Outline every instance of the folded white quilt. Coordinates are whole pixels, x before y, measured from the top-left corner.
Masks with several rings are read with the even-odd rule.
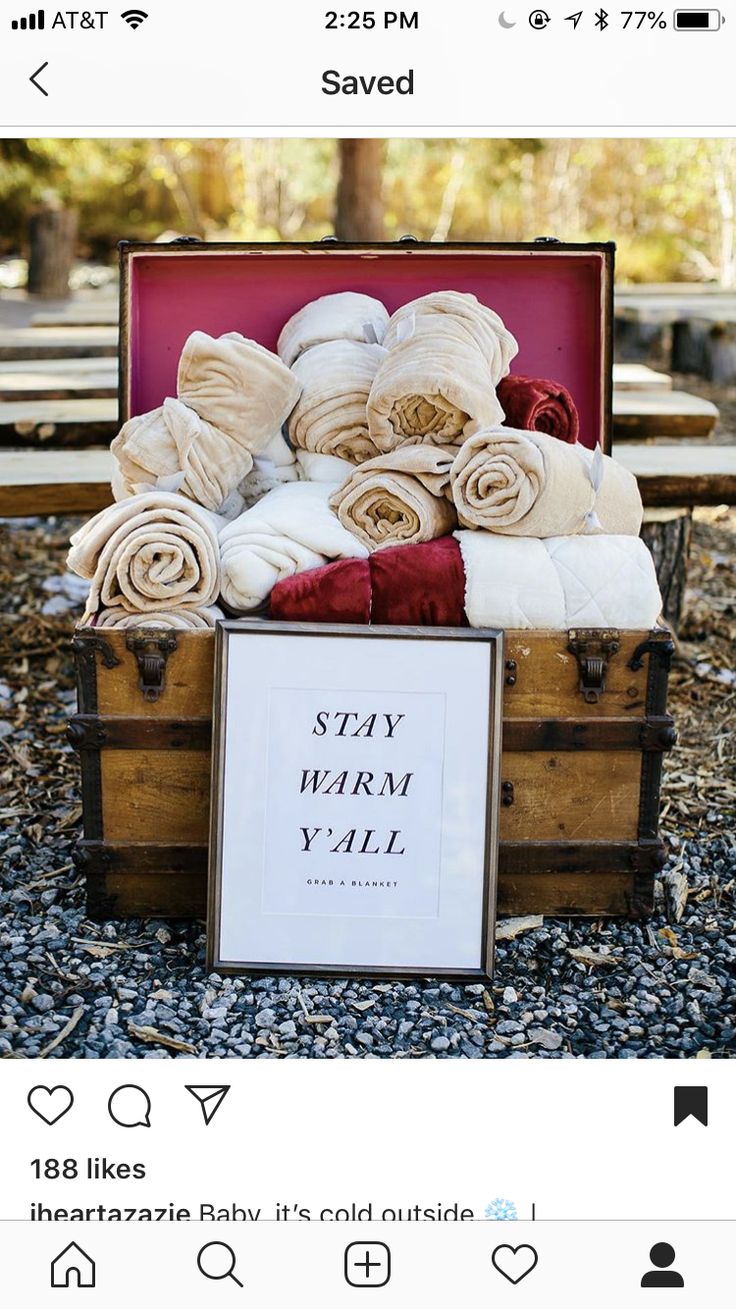
[[[460,544],[466,576],[465,608],[470,626],[509,629],[565,630],[576,627],[605,627],[642,630],[653,628],[661,612],[661,600],[652,555],[639,537],[620,535],[554,537],[543,540],[521,537],[506,537],[482,531],[460,531],[455,534]]]
[[[119,500],[143,490],[157,489],[178,491],[213,511],[219,511],[253,466],[254,456],[260,455],[275,437],[299,398],[301,387],[294,375],[274,353],[234,332],[216,339],[197,331],[187,339],[178,367],[178,398],[168,397],[158,409],[128,420],[110,446],[117,462],[112,484],[115,498]]]
[[[342,524],[372,550],[400,544],[419,544],[447,534],[458,524],[454,505],[447,497],[452,456],[446,449],[420,445],[403,447],[387,455],[382,455],[357,466],[344,484],[336,489],[330,501]]]
[[[366,558],[368,549],[343,528],[328,503],[336,483],[294,482],[277,488],[223,530],[220,537],[221,559],[221,596],[228,608],[236,614],[255,610],[264,603],[277,581],[338,558]]]
[[[219,557],[218,534],[224,521],[177,493],[149,492],[124,500],[101,511],[72,536],[68,564],[71,571],[91,582],[85,617],[90,618],[100,609],[124,609],[130,612],[156,612],[177,608],[184,604],[197,609],[207,608],[217,600],[219,589]]]
[[[288,434],[295,447],[325,455],[336,455],[357,464],[375,456],[378,451],[368,432],[367,400],[376,373],[387,352],[379,345],[340,339],[315,346],[299,357],[293,366],[293,371],[302,386],[302,394],[288,422]]]
[[[382,344],[389,318],[386,308],[379,300],[359,292],[345,291],[324,296],[306,304],[286,322],[278,339],[277,352],[284,363],[290,366],[306,351],[322,343],[340,340]]]
[[[141,627],[168,630],[213,630],[218,619],[224,619],[224,612],[215,605],[201,610],[183,604],[176,609],[138,613],[132,613],[120,606],[100,610],[94,617],[94,628],[119,629],[127,629]]]
[[[461,525],[515,536],[540,537],[598,533],[638,535],[644,513],[636,477],[620,464],[597,449],[594,453],[578,443],[570,445],[544,433],[497,427],[481,431],[469,437],[458,453],[451,471],[452,492]]]

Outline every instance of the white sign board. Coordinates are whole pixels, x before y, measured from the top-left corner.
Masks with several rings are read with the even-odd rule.
[[[486,975],[490,968],[495,902],[502,650],[500,634],[467,630],[368,628],[235,621],[218,627],[218,692],[216,702],[210,894],[210,964],[218,971],[288,971]]]

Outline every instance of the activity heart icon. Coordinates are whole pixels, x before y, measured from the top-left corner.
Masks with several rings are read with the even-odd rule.
[[[74,1098],[70,1088],[63,1086],[58,1086],[51,1088],[44,1086],[35,1086],[29,1093],[27,1099],[28,1104],[33,1112],[49,1125],[53,1125],[61,1119],[71,1108],[74,1102]]]
[[[536,1250],[528,1245],[523,1244],[516,1247],[508,1245],[501,1245],[494,1250],[492,1256],[492,1262],[497,1271],[513,1285],[517,1285],[534,1270],[538,1262],[538,1256]]]

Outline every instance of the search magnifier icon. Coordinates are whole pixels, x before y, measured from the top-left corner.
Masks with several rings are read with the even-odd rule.
[[[204,1245],[199,1251],[197,1258],[197,1264],[200,1272],[208,1279],[218,1281],[230,1278],[242,1289],[244,1284],[235,1276],[236,1258],[235,1252],[228,1244],[218,1241],[214,1241]]]

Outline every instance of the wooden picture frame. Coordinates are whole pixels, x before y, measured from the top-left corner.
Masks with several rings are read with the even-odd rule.
[[[409,976],[487,978],[493,967],[497,878],[504,634],[484,629],[378,627],[276,622],[255,619],[224,621],[217,626],[209,880],[208,967],[220,973]]]

